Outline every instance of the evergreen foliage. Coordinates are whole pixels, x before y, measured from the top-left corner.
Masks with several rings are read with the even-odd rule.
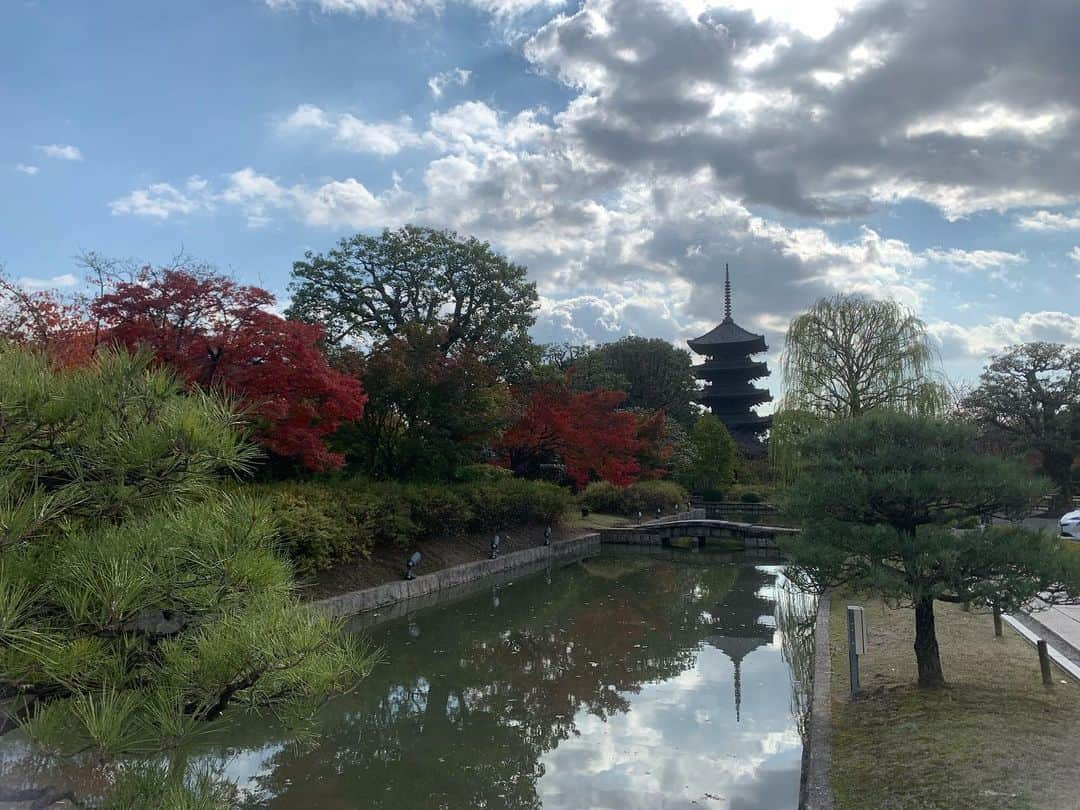
[[[227,402],[203,393],[185,394],[177,378],[150,364],[150,356],[100,352],[89,366],[59,371],[43,356],[21,348],[0,346],[0,687],[14,709],[6,723],[19,722],[31,738],[53,753],[113,755],[156,752],[179,745],[232,713],[264,710],[298,724],[334,693],[352,688],[369,671],[375,656],[359,641],[339,634],[340,624],[299,606],[289,564],[274,551],[276,527],[267,508],[252,498],[222,492],[216,485],[221,475],[249,470],[255,456]]]
[[[1080,559],[1050,535],[1013,526],[968,530],[955,529],[956,522],[971,515],[1021,518],[1044,490],[1045,482],[1030,477],[1020,464],[975,452],[976,429],[968,424],[879,410],[856,418],[832,422],[804,441],[805,466],[789,492],[787,508],[803,522],[803,534],[785,544],[801,585],[817,588],[844,585],[875,592],[896,603],[914,606],[916,615],[916,653],[920,686],[935,687],[944,683],[934,624],[933,604],[937,600],[1014,610],[1040,596],[1047,601],[1071,601],[1080,596]]]
[[[1031,450],[1038,452],[1043,470],[1058,488],[1060,505],[1068,507],[1073,493],[1072,470],[1080,450],[1080,349],[1052,343],[1036,342],[1011,347],[1004,353],[993,358],[981,376],[979,385],[961,402],[962,411],[979,423],[991,441],[1009,450],[1024,452]]]

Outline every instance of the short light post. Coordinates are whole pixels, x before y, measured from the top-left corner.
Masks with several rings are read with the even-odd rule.
[[[549,546],[551,542],[552,530],[551,526],[549,524],[544,531],[544,545]]]
[[[643,519],[643,515],[641,510],[640,509],[637,513],[637,517],[639,524],[641,524]]]
[[[492,539],[490,549],[490,559],[494,560],[498,556],[501,540],[500,536],[497,532]]]
[[[859,656],[866,653],[867,631],[863,607],[848,605],[847,610],[849,658],[850,690],[853,697],[860,692],[859,671]]]
[[[407,562],[407,569],[405,579],[407,580],[411,580],[415,579],[415,570],[418,566],[422,558],[420,552],[416,550],[410,557]]]

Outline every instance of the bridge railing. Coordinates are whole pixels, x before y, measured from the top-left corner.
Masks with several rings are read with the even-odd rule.
[[[706,510],[703,508],[692,508],[692,509],[666,514],[644,522],[643,525],[668,523],[683,520],[702,519],[706,519]]]

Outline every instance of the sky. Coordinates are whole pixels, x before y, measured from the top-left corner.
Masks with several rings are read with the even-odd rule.
[[[736,321],[766,335],[775,368],[788,321],[820,297],[844,291],[894,298],[919,313],[938,342],[946,371],[956,383],[975,379],[988,356],[1010,344],[1037,339],[1080,344],[1080,48],[1080,4],[1072,0],[799,0],[583,0],[187,0],[177,3],[113,0],[107,4],[6,0],[0,11],[0,264],[27,287],[78,288],[80,251],[162,263],[183,250],[288,301],[291,264],[307,251],[326,252],[343,236],[413,223],[477,235],[529,270],[542,298],[533,336],[543,342],[604,342],[629,334],[683,341],[708,331],[722,318],[723,265],[731,266]]]

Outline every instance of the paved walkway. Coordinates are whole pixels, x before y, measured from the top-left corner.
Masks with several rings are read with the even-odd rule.
[[[1080,606],[1055,606],[1027,614],[1022,617],[1025,625],[1047,640],[1050,645],[1056,647],[1063,655],[1080,666]]]
[[[1056,648],[1059,652],[1075,664],[1080,665],[1080,604],[1079,605],[1053,606],[1016,617],[1028,628],[1038,636],[1046,639],[1049,645]],[[1056,535],[1058,531],[1058,523],[1057,519],[1030,518],[1023,523],[1026,527],[1050,532]]]

